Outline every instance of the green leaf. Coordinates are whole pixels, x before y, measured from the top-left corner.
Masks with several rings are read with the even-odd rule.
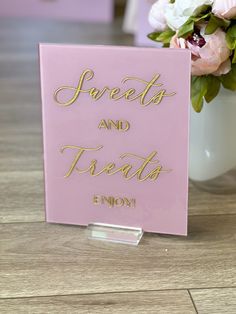
[[[164,43],[162,47],[165,48],[169,48],[170,47],[170,43]]]
[[[224,75],[221,76],[221,80],[224,87],[227,89],[234,91],[236,91],[236,64],[232,64],[232,68],[230,72],[228,74]]]
[[[191,19],[195,22],[199,22],[199,21],[207,19],[211,14],[212,13],[208,12],[204,14],[199,16],[193,16],[189,19]]]
[[[159,32],[153,32],[149,34],[148,33],[147,37],[152,40],[154,41],[158,41],[158,39],[161,33]]]
[[[154,32],[148,35],[148,39],[149,38],[154,41],[158,42],[162,42],[164,44],[169,44],[171,40],[171,39],[176,33],[176,32],[169,28],[166,31],[162,32]]]
[[[205,34],[208,35],[212,34],[218,29],[218,25],[215,21],[214,19],[210,19],[209,23],[207,25],[205,30]]]
[[[207,91],[205,95],[205,99],[207,103],[210,103],[218,94],[220,90],[221,84],[221,82],[219,78],[215,76],[211,75],[207,75],[209,76],[206,76],[207,84]]]
[[[205,34],[208,35],[212,34],[217,30],[219,26],[218,19],[212,14],[208,23],[205,30]]]
[[[180,28],[178,33],[178,37],[186,38],[191,34],[193,33],[194,29],[194,27],[195,23],[205,19],[210,15],[210,13],[206,13],[206,14],[199,16],[193,16],[188,19]]]
[[[195,10],[194,15],[196,17],[202,13],[206,13],[204,12],[210,13],[206,11],[210,11],[212,9],[210,5],[203,5],[199,7]]]
[[[183,37],[183,38],[187,38],[189,35],[193,33],[194,29],[194,21],[190,19],[186,22],[186,23],[182,25],[182,26],[179,30],[178,34],[178,38]]]
[[[235,64],[236,64],[236,50],[234,50],[233,54],[232,63]]]
[[[230,27],[226,34],[226,39],[228,47],[228,48],[232,50],[236,48],[236,25],[232,25],[234,26]]]
[[[213,33],[219,28],[227,29],[230,25],[231,22],[228,20],[216,17],[215,15],[211,14],[210,17],[210,19],[205,30],[205,34],[208,35],[212,34]]]
[[[201,112],[204,102],[204,98],[207,93],[207,91],[208,85],[206,76],[194,76],[192,77],[191,92],[191,97],[192,105],[193,107],[196,112]]]

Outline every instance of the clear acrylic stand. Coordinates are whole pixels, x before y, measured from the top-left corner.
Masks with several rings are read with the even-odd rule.
[[[139,243],[144,233],[142,229],[140,228],[136,228],[128,227],[113,225],[97,223],[92,223],[94,224],[89,224],[87,229],[88,233],[88,238],[91,239],[106,241],[131,245],[137,246]]]

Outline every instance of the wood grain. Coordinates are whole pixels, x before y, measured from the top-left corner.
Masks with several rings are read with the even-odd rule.
[[[189,215],[207,215],[205,216],[214,215],[236,214],[236,194],[223,195],[217,194],[213,194],[197,189],[190,181],[189,194]]]
[[[56,225],[41,223],[0,224],[1,253],[0,260],[0,297],[6,298],[11,297],[21,297],[95,293],[146,290],[181,289],[194,288],[223,287],[230,287],[235,286],[236,269],[235,265],[236,255],[235,245],[236,235],[236,215],[226,216],[217,215],[212,217],[198,216],[191,217],[189,227],[190,233],[189,238],[168,236],[160,236],[152,234],[146,234],[139,247],[131,247],[119,245],[106,244],[99,241],[87,241],[86,230],[80,227]]]
[[[21,133],[15,130],[10,133],[1,132],[0,137],[1,156],[0,171],[22,171],[22,177],[24,177],[24,172],[28,171],[43,170],[43,154],[42,138],[40,133],[33,133],[29,132]]]
[[[213,289],[195,290],[191,290],[190,292],[197,308],[199,314],[221,314],[225,313],[230,314],[235,314],[236,312],[236,289],[234,288],[230,288],[226,289]]]
[[[0,223],[25,222],[41,222],[45,221],[44,204],[44,192],[43,171],[41,170],[35,171],[31,169],[37,166],[37,168],[42,168],[42,154],[38,158],[36,152],[36,157],[30,156],[30,160],[25,156],[21,161],[11,158],[8,162],[8,166],[11,166],[12,171],[1,171],[0,180],[0,193],[1,197],[0,208]],[[199,191],[191,185],[190,188],[190,193],[189,216],[205,215],[209,219],[210,219],[209,215],[217,215],[232,214],[236,213],[236,196],[234,195],[229,196],[217,195],[216,196],[208,193]],[[27,170],[23,171],[14,171],[14,168],[18,168],[19,164],[21,169],[27,166]],[[28,162],[33,162],[33,158],[38,161],[28,166]],[[4,153],[8,156],[8,153]],[[4,161],[3,157],[1,160]]]
[[[87,240],[86,229],[74,226],[51,225],[44,223],[43,169],[40,92],[37,50],[39,42],[132,45],[132,37],[121,33],[121,21],[116,21],[111,26],[34,20],[17,20],[0,18],[0,198],[0,313],[132,313],[194,313],[194,304],[199,313],[235,313],[236,265],[235,239],[236,235],[236,195],[214,195],[200,191],[190,184],[189,208],[189,234],[187,238],[146,234],[139,247],[130,247]],[[190,296],[186,290],[190,288]]]
[[[108,314],[112,313],[121,314],[127,313],[132,314],[166,314],[194,314],[195,311],[187,291],[158,291],[156,292],[148,292],[100,294],[84,295],[62,296],[53,297],[33,298],[14,299],[0,300],[0,312],[3,314],[7,313],[10,314],[23,314],[27,313],[40,314],[48,313],[53,314],[61,313],[80,314]]]
[[[20,56],[23,54],[33,53],[37,56],[38,42],[61,43],[84,44],[133,45],[133,37],[125,34],[121,31],[122,24],[122,20],[115,20],[113,24],[109,25],[88,23],[69,22],[34,19],[35,20],[27,19],[21,20],[19,19],[1,18],[0,23],[0,32],[1,52],[3,55],[16,53]]]
[[[45,220],[44,207],[44,199],[43,176],[42,171],[29,171],[25,172],[1,172],[0,179],[0,193],[1,197],[0,208],[0,223],[19,222],[39,222]]]

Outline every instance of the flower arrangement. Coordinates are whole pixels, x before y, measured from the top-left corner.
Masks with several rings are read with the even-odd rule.
[[[203,109],[204,100],[208,103],[212,101],[219,93],[221,86],[232,91],[236,91],[236,0],[157,0],[153,5],[149,14],[149,22],[155,31],[147,36],[156,42],[162,42],[164,47],[190,49],[192,57],[192,75],[191,100],[195,111],[199,112]]]

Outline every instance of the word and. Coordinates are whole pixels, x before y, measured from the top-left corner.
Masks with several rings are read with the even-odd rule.
[[[99,124],[98,127],[100,129],[110,130],[114,129],[119,131],[124,132],[128,131],[130,128],[130,123],[127,121],[120,120],[114,121],[110,119],[107,120],[103,119],[102,119]]]

